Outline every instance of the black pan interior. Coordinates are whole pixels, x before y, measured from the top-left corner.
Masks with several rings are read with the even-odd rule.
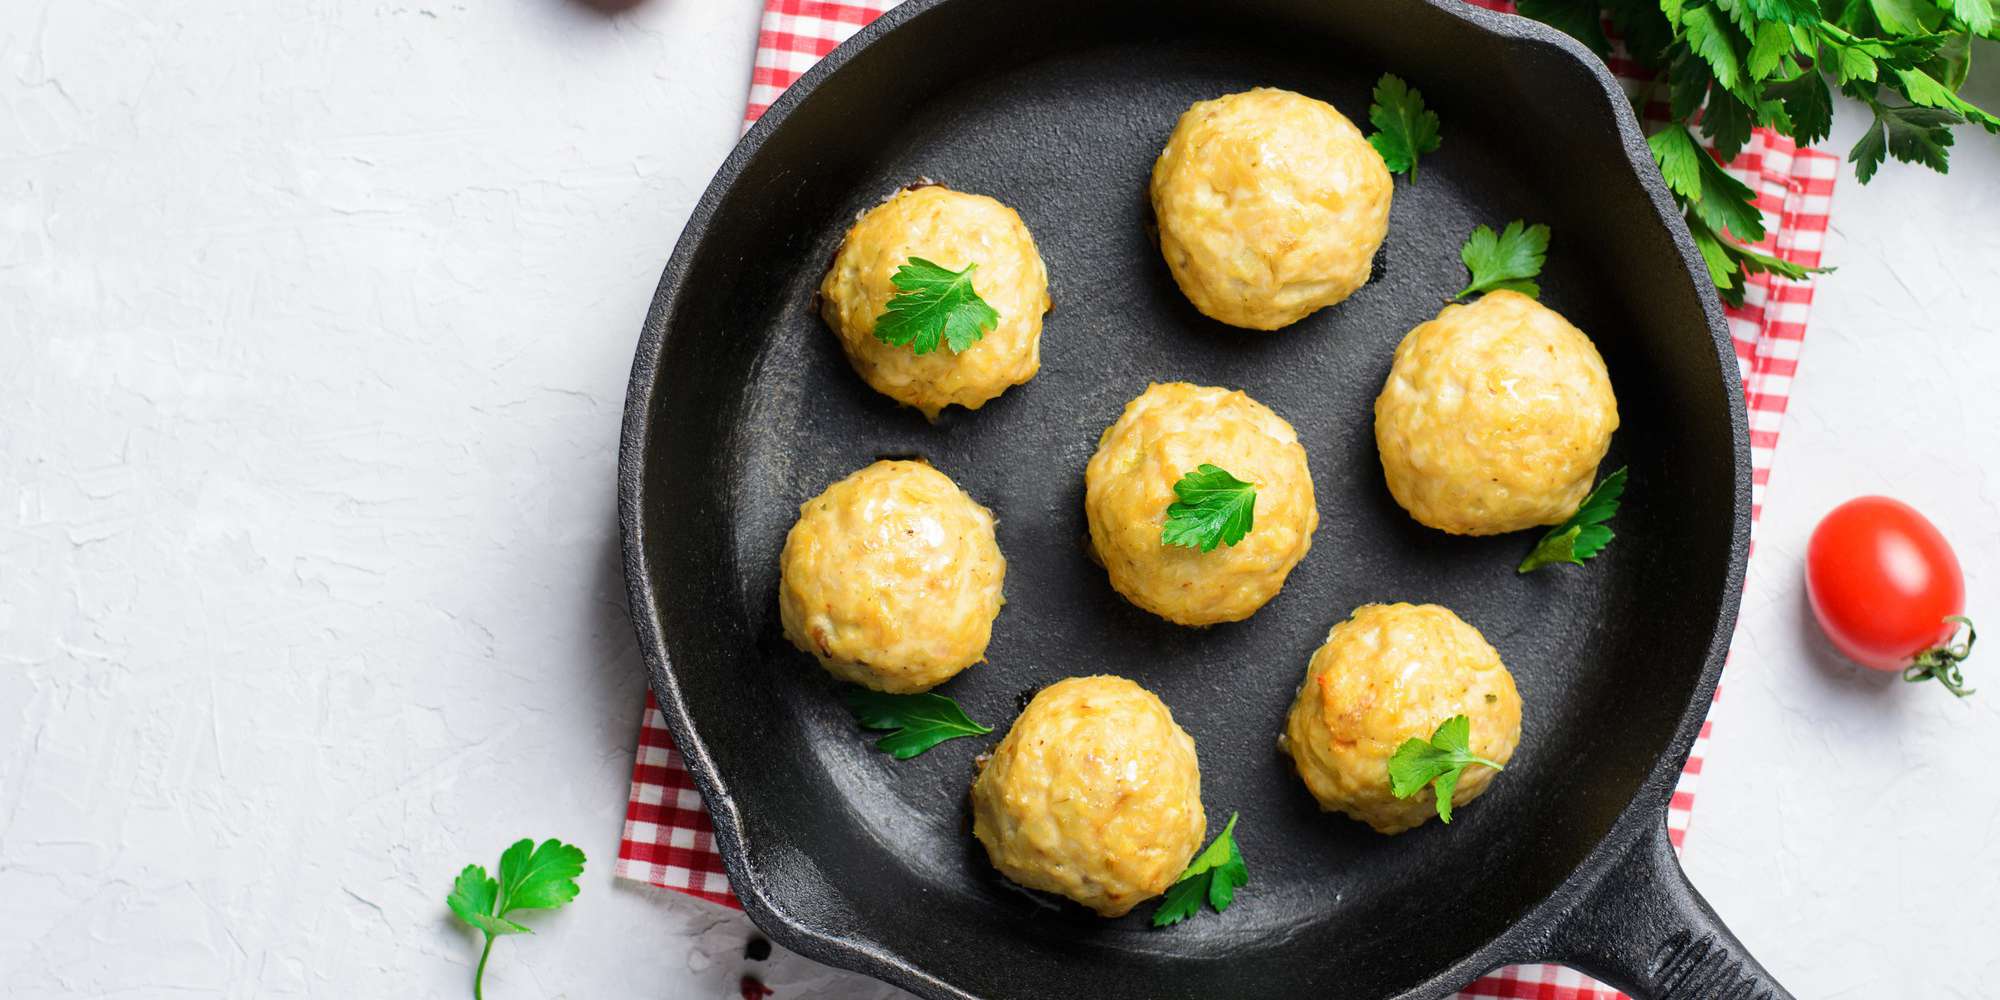
[[[1557,888],[1625,811],[1676,735],[1730,603],[1737,464],[1727,377],[1706,306],[1621,139],[1611,95],[1573,51],[1540,39],[1506,40],[1426,2],[1102,2],[918,3],[891,18],[907,22],[848,58],[735,157],[688,229],[648,323],[660,353],[634,375],[641,427],[628,456],[640,617],[657,616],[659,688],[684,708],[683,737],[737,856],[731,869],[754,914],[787,944],[933,992],[994,997],[1400,995],[1475,953]],[[1590,566],[1517,577],[1512,568],[1534,536],[1458,539],[1419,527],[1386,494],[1373,445],[1370,410],[1398,340],[1464,282],[1456,250],[1470,228],[1520,217],[1554,227],[1542,298],[1594,336],[1612,371],[1623,421],[1605,470],[1630,463],[1632,480],[1614,544]],[[1291,88],[1332,102],[1364,127],[1371,83],[1386,69],[1408,78],[1443,116],[1444,146],[1396,189],[1391,232],[1374,281],[1350,300],[1276,334],[1232,330],[1201,317],[1179,295],[1147,234],[1148,169],[1180,112],[1192,101],[1261,84]],[[998,514],[1008,597],[986,662],[942,688],[997,732],[899,763],[869,749],[814,663],[782,641],[775,611],[776,556],[801,501],[879,456],[925,456]],[[1144,914],[1110,922],[1007,885],[970,838],[966,794],[975,754],[996,743],[1031,691],[1066,675],[1122,673],[1160,694],[1198,744],[1212,831],[1234,810],[1253,879],[1231,911],[1153,932]],[[1086,555],[1082,472],[1099,434],[1149,381],[1178,379],[1242,388],[1293,422],[1309,451],[1322,519],[1312,551],[1279,597],[1247,622],[1201,630],[1175,627],[1125,604]],[[1310,651],[1358,603],[1397,600],[1442,602],[1484,631],[1514,671],[1526,703],[1523,745],[1504,778],[1454,821],[1389,839],[1316,809],[1274,741]],[[919,176],[994,196],[1019,210],[1038,240],[1054,284],[1040,376],[976,412],[949,410],[936,424],[871,392],[852,372],[812,308],[816,282],[854,214]]]

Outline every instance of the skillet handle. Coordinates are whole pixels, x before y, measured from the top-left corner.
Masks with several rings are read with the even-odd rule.
[[[1689,882],[1672,851],[1663,822],[1633,844],[1628,855],[1560,921],[1548,945],[1551,958],[1602,980],[1642,1000],[1796,1000],[1749,953]]]

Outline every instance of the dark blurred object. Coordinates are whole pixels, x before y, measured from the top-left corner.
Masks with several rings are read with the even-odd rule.
[[[616,14],[625,12],[641,6],[647,0],[572,0],[572,2],[605,14]]]
[[[748,941],[745,948],[744,956],[746,960],[759,962],[767,960],[771,954],[771,945],[768,940],[760,936],[752,936]]]

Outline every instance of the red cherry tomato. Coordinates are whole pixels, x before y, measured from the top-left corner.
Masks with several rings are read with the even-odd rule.
[[[1812,608],[1823,631],[1843,654],[1868,668],[1903,672],[1910,681],[1938,678],[1956,694],[1971,693],[1962,687],[1959,666],[1971,648],[1970,622],[1962,617],[1965,597],[1963,574],[1952,548],[1933,524],[1914,508],[1888,497],[1870,496],[1850,500],[1828,513],[1812,534],[1807,557],[1807,587]],[[1946,645],[1963,624],[1969,630],[1963,645]]]

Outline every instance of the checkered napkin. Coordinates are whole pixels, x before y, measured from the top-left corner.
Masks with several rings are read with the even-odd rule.
[[[737,907],[715,844],[709,815],[673,743],[664,718],[649,691],[646,701],[616,875]],[[1753,466],[1753,518],[1759,516],[1773,452],[1797,364],[1812,296],[1811,282],[1753,275],[1743,307],[1726,310],[1748,403]],[[1729,170],[1756,190],[1769,237],[1758,249],[1807,266],[1819,265],[1839,160],[1825,153],[1798,149],[1790,139],[1760,129]],[[766,0],[745,120],[746,129],[808,68],[898,0]],[[1466,988],[1460,1000],[1613,1000],[1623,995],[1565,967],[1541,965],[1502,968]],[[1712,726],[1705,721],[1670,803],[1667,827],[1676,849],[1683,844]],[[1615,53],[1610,67],[1635,87],[1642,71]],[[1493,10],[1512,11],[1508,0],[1468,0]],[[1642,108],[1648,117],[1660,117],[1664,108]]]

